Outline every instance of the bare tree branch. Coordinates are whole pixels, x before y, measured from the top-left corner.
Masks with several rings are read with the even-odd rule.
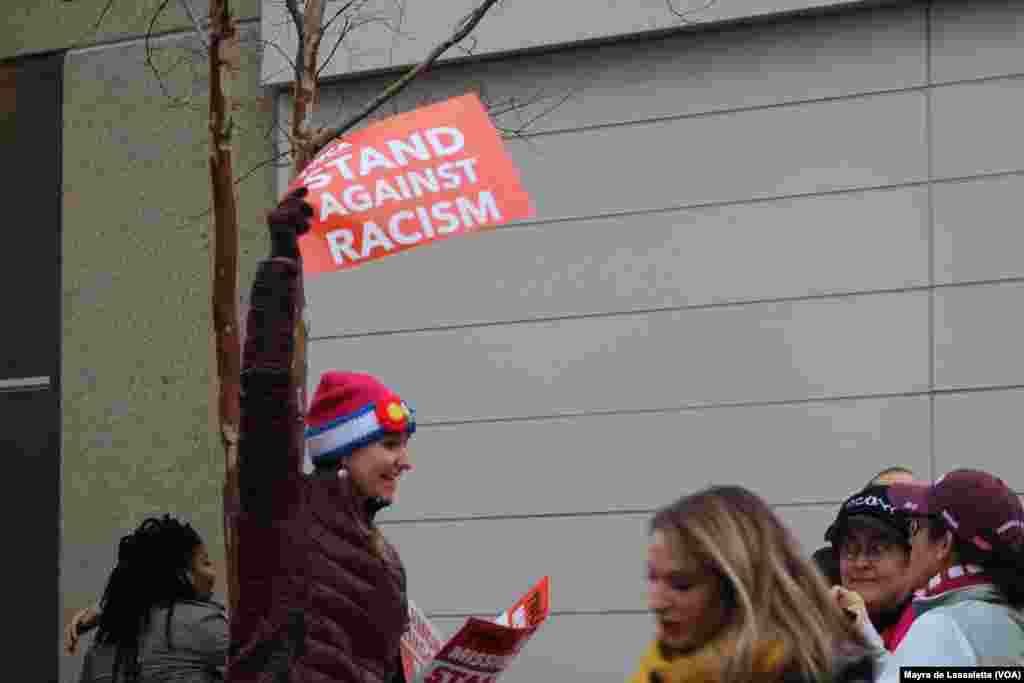
[[[272,41],[268,41],[264,39],[260,39],[259,42],[265,47],[269,46],[275,49],[286,61],[294,70],[296,67],[296,63],[291,55],[290,55],[277,43]]]
[[[189,0],[179,0],[179,2],[188,16],[193,25],[197,39],[202,48],[203,53],[206,54],[207,42],[207,36],[200,22],[194,12],[190,4]]]
[[[114,4],[114,0],[108,0],[97,19],[92,28],[92,32],[96,32],[100,27]]]
[[[692,15],[709,8],[715,4],[717,0],[705,0],[701,6],[684,10],[677,9],[674,0],[664,0],[669,11],[683,22],[688,22],[692,21],[690,15]]]
[[[343,43],[345,38],[353,28],[351,20],[347,17],[346,17],[344,25],[328,56],[317,70],[316,74],[319,79],[323,71],[330,63],[338,50]]]
[[[145,62],[154,75],[159,86],[167,99],[176,107],[189,106],[189,101],[184,98],[178,98],[171,93],[164,81],[164,76],[157,67],[153,59],[153,49],[151,44],[151,40],[154,30],[155,25],[160,16],[170,3],[170,0],[163,0],[153,13],[144,38],[144,42]]]
[[[297,83],[301,82],[302,78],[302,72],[301,67],[302,61],[301,57],[304,53],[305,47],[305,32],[303,29],[303,20],[297,5],[297,0],[286,0],[285,3],[296,30],[298,42],[296,54],[299,57],[293,61],[294,69],[294,78]]]
[[[98,32],[103,22],[109,13],[114,3],[114,0],[108,0],[90,29],[86,31],[71,45],[71,49],[78,47],[87,36],[94,35]],[[72,0],[64,0],[64,2],[69,2]]]
[[[381,106],[400,92],[419,76],[430,68],[446,51],[466,38],[476,27],[488,12],[499,0],[483,0],[480,5],[467,15],[459,24],[452,36],[440,44],[420,63],[386,89],[352,117],[335,128],[322,131],[312,138],[313,150],[318,151],[334,139],[340,136],[368,117]]]
[[[362,2],[364,6],[367,0],[350,0],[338,10],[334,14],[328,21],[323,24],[322,30],[325,34],[334,22],[358,2]]]
[[[344,43],[344,39],[352,32],[364,26],[375,24],[381,24],[393,31],[395,30],[390,21],[386,17],[373,16],[353,19],[347,17],[343,28],[336,39],[328,56],[321,64],[318,68],[316,74],[318,78],[330,63],[339,49]]]

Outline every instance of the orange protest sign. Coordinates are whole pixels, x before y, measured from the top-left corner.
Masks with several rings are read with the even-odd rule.
[[[386,119],[328,145],[293,182],[288,191],[304,186],[310,191],[307,200],[315,209],[310,231],[299,240],[305,269],[308,274],[342,270],[460,234],[482,230],[534,215],[531,203],[483,105],[475,94],[468,94]]]

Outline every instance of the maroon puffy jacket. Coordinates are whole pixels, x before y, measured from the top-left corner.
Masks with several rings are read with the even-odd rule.
[[[299,391],[290,378],[294,324],[300,313],[301,269],[295,260],[275,257],[260,264],[252,290],[242,370],[242,416],[239,454],[241,511],[238,517],[240,590],[237,614],[233,614],[227,680],[234,683],[386,683],[401,667],[398,645],[408,620],[404,570],[396,551],[388,544],[384,560],[371,550],[372,511],[354,491],[348,478],[302,474],[303,448]]]

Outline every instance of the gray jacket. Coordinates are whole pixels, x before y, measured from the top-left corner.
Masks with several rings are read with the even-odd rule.
[[[900,668],[910,666],[1019,666],[1024,664],[1024,614],[1010,607],[993,585],[983,584],[956,589],[931,597],[915,599],[912,604],[917,617],[894,653],[879,652],[879,662],[881,666],[880,683],[897,683],[900,678]],[[880,643],[877,634],[870,629],[866,635],[876,644]]]
[[[141,675],[138,683],[213,683],[222,680],[228,646],[228,624],[223,607],[213,602],[186,601],[175,603],[168,630],[168,617],[171,612],[167,607],[155,608],[152,612],[149,629],[140,637],[139,660]],[[94,640],[86,655],[79,683],[121,683],[126,679],[123,665],[116,682],[111,681],[117,646],[97,644]]]

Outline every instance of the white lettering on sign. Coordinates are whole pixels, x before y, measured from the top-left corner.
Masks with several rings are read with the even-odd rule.
[[[446,235],[464,228],[471,228],[500,222],[502,217],[493,193],[481,190],[475,200],[460,196],[454,202],[442,201],[427,207],[416,207],[416,211],[401,210],[392,215],[383,227],[376,222],[368,221],[355,230],[346,228],[331,231],[325,234],[332,257],[337,264],[360,261],[374,256],[377,250],[393,251],[400,247],[412,246],[437,235]],[[357,243],[356,230],[359,238]]]
[[[400,202],[420,198],[426,195],[455,190],[478,183],[475,157],[440,164],[436,168],[428,168],[376,180],[371,186],[357,183],[349,185],[339,193],[321,192],[320,220],[323,221],[333,215],[348,215],[352,212],[362,212],[381,207],[391,202]],[[330,183],[330,176],[322,174],[314,176],[306,186],[310,189],[319,189]]]
[[[330,183],[330,170],[337,171],[345,180],[355,180],[381,170],[393,170],[408,166],[411,161],[427,161],[453,156],[463,150],[466,141],[464,134],[456,127],[437,127],[414,133],[405,139],[384,140],[382,147],[386,150],[371,146],[362,146],[357,153],[345,153],[353,147],[348,143],[339,143],[328,150],[300,174],[299,178],[307,188],[312,190],[321,188]]]

